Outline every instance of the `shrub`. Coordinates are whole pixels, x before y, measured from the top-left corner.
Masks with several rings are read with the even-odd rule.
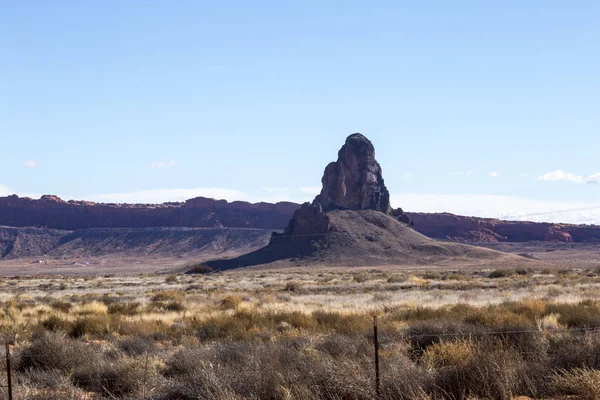
[[[60,317],[55,315],[51,315],[43,321],[42,321],[41,325],[46,329],[53,332],[57,331],[61,331],[68,332],[71,328],[72,325],[71,322]]]
[[[186,306],[180,301],[172,301],[165,304],[164,304],[163,308],[167,311],[182,312],[186,310]]]
[[[72,378],[73,382],[78,386],[91,391],[101,393],[111,398],[121,398],[127,395],[139,393],[146,379],[157,375],[148,370],[156,368],[156,361],[147,366],[144,359],[123,359],[115,362],[102,361],[94,364],[87,364],[85,368],[80,369],[74,372]]]
[[[369,280],[370,278],[367,272],[361,272],[353,275],[353,280],[358,283],[363,283]]]
[[[398,274],[395,274],[391,276],[387,279],[388,284],[389,283],[401,283],[407,281],[408,279],[406,276]]]
[[[153,352],[156,350],[156,346],[155,341],[148,337],[131,337],[119,341],[117,344],[118,348],[119,348],[127,354],[133,356],[140,355]]]
[[[67,376],[57,370],[44,370],[30,369],[20,374],[19,381],[16,391],[17,398],[25,398],[29,400],[90,400],[90,395],[81,389],[74,386]]]
[[[329,355],[335,358],[346,357],[362,357],[360,356],[368,357],[372,352],[372,344],[365,339],[360,337],[336,334],[331,334],[324,338],[316,347],[316,349]]]
[[[74,321],[70,331],[69,335],[74,338],[79,338],[85,336],[91,336],[100,337],[105,335],[109,333],[110,329],[110,324],[108,319],[104,316],[90,316],[86,317],[80,318]]]
[[[241,297],[237,295],[228,295],[228,296],[224,298],[221,302],[221,308],[226,309],[236,309],[243,301]]]
[[[329,332],[334,332],[342,334],[359,333],[363,333],[370,332],[372,328],[372,319],[360,314],[342,314],[337,312],[316,311],[312,314],[320,329]]]
[[[472,347],[472,356],[468,362],[462,365],[444,368],[437,371],[431,390],[434,398],[474,398],[508,400],[520,395],[532,397],[537,397],[539,384],[544,375],[543,366],[536,362],[528,363],[517,350],[501,340],[492,339],[488,340],[482,340]]]
[[[425,350],[431,345],[442,342],[465,340],[470,336],[481,332],[481,329],[460,321],[448,320],[433,320],[429,321],[418,322],[408,328],[405,333],[414,351],[419,354]]]
[[[122,302],[117,303],[113,303],[108,306],[108,314],[127,315],[136,315],[140,313],[141,304],[138,302]]]
[[[493,271],[487,276],[490,278],[496,279],[497,278],[502,278],[509,277],[515,274],[517,272],[513,269],[497,269]]]
[[[453,366],[458,366],[465,365],[470,362],[472,357],[471,344],[466,339],[453,342],[443,342],[435,343],[425,349],[423,356],[424,364],[431,369],[438,369]]]
[[[176,275],[171,275],[165,279],[165,283],[173,284],[174,283],[178,283],[178,279]]]
[[[302,290],[302,286],[300,283],[293,281],[289,281],[291,282],[287,282],[283,290],[287,292],[299,292]]]
[[[186,273],[187,274],[207,274],[213,272],[214,272],[213,268],[204,264],[198,264],[190,267]]]
[[[90,345],[66,338],[64,335],[55,333],[41,332],[34,336],[31,343],[23,349],[20,355],[17,366],[17,370],[24,371],[31,369],[35,369],[47,371],[52,370],[56,370],[67,373],[84,365],[96,362],[99,358],[100,353],[97,349]]]
[[[600,326],[600,308],[597,302],[587,301],[583,301],[575,304],[560,304],[550,303],[546,305],[545,313],[549,314],[553,313],[559,315],[558,322],[570,328],[587,328]]]
[[[554,369],[570,370],[576,368],[585,368],[600,369],[600,335],[596,332],[587,332],[583,333],[557,333],[548,335],[548,346],[549,364]]]
[[[584,368],[577,368],[570,371],[562,370],[558,371],[556,375],[552,379],[552,383],[554,388],[559,394],[576,395],[581,399],[590,400],[595,400],[600,399],[600,371]]]
[[[158,303],[174,301],[182,301],[184,297],[184,296],[181,292],[173,291],[166,291],[162,292],[159,292],[153,295],[150,300],[153,303]]]
[[[108,310],[107,305],[101,302],[94,301],[92,302],[83,304],[82,306],[78,308],[77,313],[80,315],[99,315],[106,314]]]
[[[73,305],[71,303],[64,301],[62,301],[58,300],[60,301],[55,301],[51,304],[51,308],[58,311],[65,313],[67,313],[72,309]]]

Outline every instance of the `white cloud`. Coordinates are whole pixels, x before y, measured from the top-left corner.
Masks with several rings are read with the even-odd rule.
[[[453,172],[453,175],[464,176],[468,176],[472,175],[473,170],[469,170],[465,171],[457,171]]]
[[[562,201],[540,200],[514,196],[475,194],[416,194],[392,195],[392,206],[399,207],[406,211],[417,212],[448,212],[460,215],[518,220],[576,223],[591,223],[600,224],[600,203],[595,203],[579,201]],[[566,210],[574,210],[567,212],[561,212]]]
[[[190,189],[159,189],[141,190],[129,192],[96,194],[88,196],[84,196],[80,199],[98,202],[117,203],[158,203],[184,201],[191,198],[198,197],[206,197],[219,199],[234,200],[246,200],[247,195],[244,192],[231,189],[219,188],[194,188]]]
[[[595,173],[597,174],[590,175],[586,180],[587,183],[596,184],[600,184],[600,173]]]
[[[538,177],[539,180],[550,181],[569,181],[577,183],[584,183],[585,179],[581,176],[570,173],[565,172],[561,170],[557,170],[555,171],[546,173]]]
[[[0,196],[7,196],[12,194],[12,190],[5,186],[1,185],[0,186]]]
[[[16,191],[9,187],[0,184],[0,197],[8,196],[11,195],[15,194],[21,197],[39,198],[42,195],[33,193],[21,192]]]
[[[525,178],[530,176],[530,174],[526,173],[519,173],[519,175],[518,176],[522,178]]]
[[[586,183],[595,184],[600,184],[600,173],[596,173],[586,177],[580,175],[576,175],[572,173],[568,173],[561,170],[557,170],[552,172],[547,173],[538,177],[539,180],[550,181],[569,181],[580,184]]]
[[[158,168],[173,167],[177,165],[177,164],[176,160],[172,160],[168,161],[157,161],[153,162],[148,166],[151,168]]]
[[[303,193],[315,196],[319,194],[321,191],[321,187],[319,186],[316,186],[312,187],[303,187],[296,189],[299,191]]]
[[[157,189],[139,190],[130,192],[110,193],[103,193],[85,196],[75,197],[66,197],[67,199],[82,200],[110,203],[144,203],[153,204],[167,202],[173,202],[184,201],[191,198],[198,197],[203,197],[219,199],[224,199],[228,201],[269,202],[290,201],[300,203],[306,201],[311,201],[314,197],[314,187],[312,194],[308,188],[265,187],[255,190],[247,191],[225,188],[201,188]]]
[[[488,175],[491,177],[496,178],[494,177],[499,177],[500,175],[500,173],[496,172],[492,172]]]
[[[28,160],[24,162],[24,165],[29,168],[36,168],[38,166],[38,162],[37,162],[33,160]]]

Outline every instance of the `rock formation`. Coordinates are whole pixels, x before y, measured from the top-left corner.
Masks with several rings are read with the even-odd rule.
[[[56,196],[46,195],[37,200],[12,196],[0,197],[0,225],[19,227],[42,227],[54,229],[73,230],[92,228],[138,228],[161,227],[215,227],[274,229],[283,229],[294,211],[300,206],[296,203],[282,202],[274,204],[266,203],[253,204],[239,201],[230,202],[200,197],[188,200],[183,203],[167,203],[155,205],[147,204],[107,204],[82,201],[65,201]]]
[[[304,203],[295,213],[292,219],[283,233],[273,235],[275,240],[281,240],[281,237],[291,236],[304,237],[308,235],[318,235],[330,231],[330,226],[327,212],[335,210],[374,210],[390,215],[404,223],[409,223],[408,216],[399,208],[395,210],[391,208],[389,191],[385,185],[380,164],[376,161],[374,146],[366,137],[358,132],[349,136],[338,153],[337,161],[330,163],[325,169],[322,181],[322,190],[312,203]]]
[[[336,209],[349,210],[359,210],[370,209],[387,213],[391,212],[389,193],[384,183],[381,167],[375,158],[374,145],[360,132],[349,136],[338,153],[338,160],[329,164],[326,168],[322,180],[322,191],[315,201],[320,204],[324,212]]]
[[[589,243],[595,243],[600,242],[600,226],[592,225],[561,224],[544,222],[510,221],[494,219],[462,216],[446,213],[407,213],[410,220],[414,222],[415,229],[429,237],[460,242],[528,242],[539,241],[568,243],[572,242]]]
[[[37,200],[15,196],[0,197],[0,225],[18,227],[39,227],[72,231],[93,228],[143,228],[166,227],[249,228],[276,230],[286,230],[283,234],[272,237],[300,238],[331,231],[331,222],[327,214],[332,211],[349,211],[372,210],[383,213],[406,224],[413,223],[417,231],[432,238],[464,242],[517,242],[538,241],[561,242],[600,242],[600,226],[509,221],[461,216],[445,213],[406,213],[399,209],[391,209],[390,197],[382,176],[381,166],[377,163],[372,143],[360,133],[349,136],[338,154],[338,160],[327,165],[322,179],[323,189],[313,202],[302,205],[288,202],[252,204],[240,201],[231,202],[200,197],[181,202],[158,204],[108,204],[83,201],[65,201],[56,196],[47,195]]]
[[[432,262],[459,257],[474,259],[498,259],[508,255],[496,251],[459,244],[437,242],[413,230],[407,216],[401,209],[392,210],[389,193],[384,183],[381,168],[375,159],[373,144],[361,134],[354,134],[349,136],[338,154],[338,160],[326,166],[322,181],[322,190],[312,203],[305,203],[297,210],[283,233],[274,233],[267,247],[233,259],[215,260],[207,264],[216,269],[225,269],[268,264],[273,267],[318,265],[337,266],[399,265]]]

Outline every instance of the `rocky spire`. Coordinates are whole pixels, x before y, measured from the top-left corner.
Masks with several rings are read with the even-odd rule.
[[[282,236],[297,236],[311,238],[311,235],[324,233],[328,231],[330,227],[328,212],[334,210],[376,210],[389,215],[404,223],[411,223],[402,209],[391,209],[389,193],[384,183],[381,166],[375,159],[374,145],[361,133],[356,133],[349,136],[338,153],[338,160],[329,164],[326,168],[322,180],[323,186],[321,192],[312,203],[305,203],[295,212],[294,216],[282,234],[275,233],[273,237],[276,239]]]
[[[384,183],[381,167],[375,158],[374,146],[366,137],[358,132],[349,136],[338,153],[338,160],[329,164],[326,168],[322,180],[323,187],[319,196],[314,200],[322,206],[324,212],[336,209],[357,210],[371,209],[387,213],[391,212],[389,193]]]

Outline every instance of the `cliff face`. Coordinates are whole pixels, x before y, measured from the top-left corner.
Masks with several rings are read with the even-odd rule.
[[[300,208],[300,204],[284,202],[275,204],[265,203],[230,202],[205,198],[194,198],[182,203],[169,203],[157,205],[132,205],[104,204],[79,201],[66,202],[54,196],[45,196],[38,200],[9,196],[0,198],[0,225],[19,227],[44,227],[53,229],[72,230],[95,228],[197,227],[254,228],[280,230],[285,228],[296,210]],[[404,222],[413,221],[417,231],[432,238],[466,242],[519,242],[536,241],[573,242],[600,242],[600,226],[509,221],[462,216],[446,213],[407,213],[396,215],[396,210],[392,210],[391,215]],[[297,225],[289,227],[298,233],[307,233],[308,227],[302,225],[302,220],[322,215],[321,211],[311,205],[311,209],[306,208],[300,212],[304,214]],[[327,231],[326,221],[321,219],[322,230]]]
[[[447,213],[407,213],[408,217],[413,221],[417,230],[429,237],[456,241],[475,242],[526,242],[530,241],[575,242],[600,242],[600,226],[527,222],[459,216]]]
[[[168,203],[157,205],[104,204],[81,201],[64,201],[55,196],[44,196],[38,200],[14,196],[0,197],[0,225],[20,227],[35,226],[55,229],[72,230],[91,228],[134,228],[157,227],[223,227],[240,228],[283,229],[287,224],[291,215],[300,206],[294,203],[283,202],[274,204],[264,203],[230,202],[205,198],[196,198],[188,200],[184,203]]]
[[[322,180],[322,191],[315,201],[320,203],[324,212],[335,209],[350,210],[358,210],[371,209],[387,213],[391,211],[389,193],[383,181],[381,165],[376,161],[374,147],[370,141],[361,134],[357,133],[349,136],[338,153],[338,160],[329,164],[326,168]]]

